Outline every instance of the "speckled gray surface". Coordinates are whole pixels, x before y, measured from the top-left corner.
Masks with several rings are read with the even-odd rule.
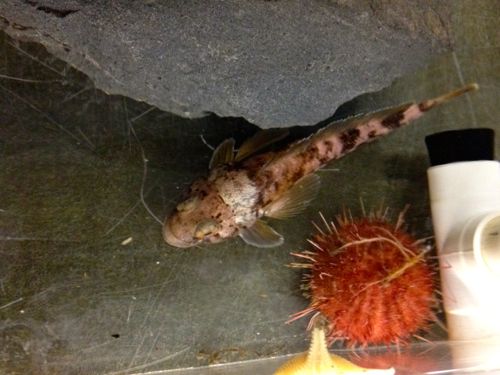
[[[243,117],[261,127],[312,125],[332,115],[338,105],[362,93],[378,90],[389,85],[394,78],[424,65],[430,57],[448,49],[451,43],[450,35],[451,0],[421,0],[408,7],[405,0],[388,0],[377,2],[366,0],[353,2],[317,0],[309,1],[239,1],[235,0],[197,1],[59,0],[3,0],[0,4],[0,22],[12,36],[42,43],[53,53],[92,77],[96,86],[108,93],[124,95],[185,117],[199,117],[211,112],[220,116]]]
[[[429,114],[417,123],[332,164],[320,174],[323,181],[320,196],[302,216],[273,225],[287,237],[284,246],[272,249],[253,249],[237,239],[215,246],[182,250],[168,247],[161,238],[161,227],[144,207],[140,193],[153,213],[161,218],[172,208],[185,187],[195,177],[205,173],[211,152],[200,136],[213,145],[232,135],[241,141],[257,128],[238,120],[212,117],[188,121],[121,96],[108,96],[96,89],[88,79],[34,45],[19,43],[2,34],[0,44],[0,373],[22,374],[133,374],[226,362],[261,359],[302,350],[306,347],[305,319],[285,326],[288,315],[308,305],[299,288],[301,272],[284,266],[293,259],[288,253],[307,247],[305,240],[313,230],[310,220],[317,220],[319,210],[331,218],[345,206],[359,212],[359,197],[369,206],[385,203],[396,212],[409,202],[408,224],[419,237],[431,235],[425,172],[428,165],[423,140],[424,135],[444,129],[485,126],[499,130],[500,42],[495,23],[499,16],[495,2],[460,2],[454,23],[458,51],[435,60],[428,68],[402,78],[382,92],[361,97],[343,108],[344,113],[357,113],[430,96],[475,80],[482,89]],[[240,374],[254,374],[251,363],[238,365]],[[142,150],[148,161],[145,180]]]

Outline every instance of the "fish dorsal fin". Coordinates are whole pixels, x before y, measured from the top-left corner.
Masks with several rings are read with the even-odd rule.
[[[283,237],[267,224],[261,220],[257,220],[253,226],[245,228],[240,231],[240,237],[248,244],[258,247],[275,247],[281,245],[284,241]]]
[[[235,142],[233,138],[229,138],[220,143],[214,151],[211,159],[209,165],[209,171],[216,167],[221,165],[231,163],[234,159],[234,146]]]
[[[264,209],[264,215],[270,217],[278,219],[286,219],[294,216],[302,212],[317,195],[320,187],[320,177],[314,174],[310,174],[300,179],[287,191],[277,200],[267,205]]]
[[[271,144],[279,141],[286,137],[289,133],[287,129],[279,128],[271,129],[261,130],[245,141],[238,150],[237,155],[236,153],[235,161],[240,161],[260,151]]]
[[[371,120],[381,121],[391,116],[401,114],[414,103],[406,103],[404,104],[387,108],[374,112],[352,116],[341,120],[330,123],[311,136],[311,142],[330,136],[334,134],[339,134],[349,129],[354,129],[366,124]],[[302,147],[307,147],[307,143],[298,145]]]

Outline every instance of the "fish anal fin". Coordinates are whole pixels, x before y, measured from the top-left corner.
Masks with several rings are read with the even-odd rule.
[[[235,157],[235,161],[240,161],[249,157],[250,156],[255,154],[271,144],[279,141],[286,137],[289,133],[287,129],[279,128],[269,129],[259,131],[251,137],[246,140],[240,147]]]
[[[284,241],[283,236],[278,233],[266,223],[258,219],[253,226],[247,228],[243,228],[240,232],[240,237],[248,244],[253,246],[265,248],[266,247],[273,247],[280,246]]]
[[[264,209],[264,215],[270,217],[278,219],[286,219],[294,216],[302,212],[317,195],[320,187],[320,179],[318,175],[310,174],[300,179],[287,191],[277,200],[267,205]]]
[[[221,165],[231,163],[234,159],[234,146],[235,142],[233,138],[229,138],[220,143],[214,151],[211,159],[209,165],[209,169],[211,170],[216,167]]]

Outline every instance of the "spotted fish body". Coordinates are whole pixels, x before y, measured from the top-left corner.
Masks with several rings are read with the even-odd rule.
[[[179,204],[174,211],[165,221],[163,233],[165,241],[172,246],[187,248],[202,243],[216,243],[238,235],[247,243],[260,247],[269,247],[281,245],[284,238],[260,219],[264,217],[284,219],[297,214],[314,198],[319,189],[319,177],[313,173],[332,160],[337,159],[356,149],[360,145],[370,142],[399,128],[417,119],[430,109],[452,98],[477,88],[476,83],[438,97],[418,103],[411,103],[340,122],[332,123],[311,136],[294,143],[284,150],[277,152],[257,153],[271,142],[282,138],[284,132],[275,130],[261,132],[247,141],[235,153],[233,139],[226,140],[215,151],[210,164],[210,172],[208,177],[197,180],[192,185],[187,199]]]

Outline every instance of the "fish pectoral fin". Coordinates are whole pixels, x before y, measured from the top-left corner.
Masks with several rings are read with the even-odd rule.
[[[284,241],[283,236],[276,232],[274,229],[264,222],[258,219],[253,226],[246,228],[242,229],[239,234],[242,239],[248,244],[258,247],[275,247],[281,245]]]
[[[240,161],[254,154],[273,143],[277,142],[282,139],[286,137],[289,133],[287,129],[279,128],[275,129],[268,129],[259,131],[251,137],[246,140],[240,147],[235,157],[235,161]]]
[[[220,143],[214,151],[209,164],[209,171],[216,167],[221,165],[230,163],[230,162],[234,161],[234,146],[235,142],[233,138],[229,138]]]
[[[264,215],[270,217],[278,219],[286,219],[294,216],[302,212],[317,195],[320,187],[320,179],[318,175],[312,174],[304,177],[299,180],[287,191],[278,199],[264,207]]]

